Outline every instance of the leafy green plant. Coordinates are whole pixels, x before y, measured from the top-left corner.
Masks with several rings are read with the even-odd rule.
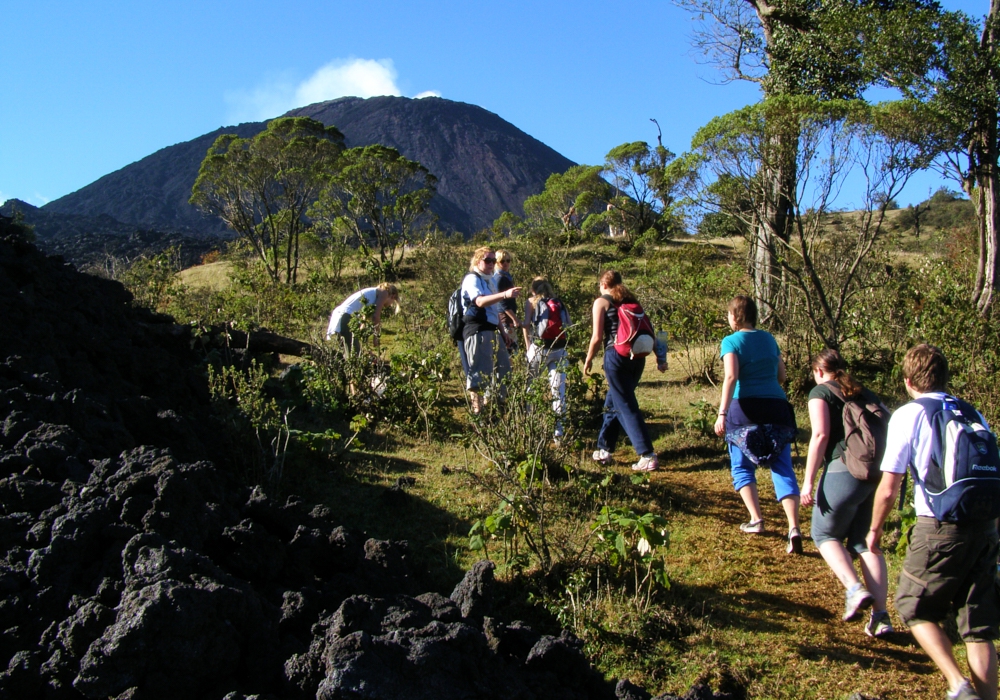
[[[500,507],[505,504],[513,509],[517,548],[523,546],[544,572],[550,570],[554,563],[550,529],[551,511],[549,500],[552,480],[568,473],[565,457],[569,446],[576,441],[572,405],[567,405],[564,416],[553,411],[548,376],[532,377],[521,356],[517,356],[511,373],[501,382],[494,380],[485,409],[471,420],[468,439],[473,450],[482,460],[484,467],[470,466],[466,470],[475,485]],[[561,423],[564,433],[559,441],[554,440],[556,426]]]
[[[502,548],[503,563],[508,567],[517,570],[523,570],[529,563],[525,553],[519,549],[519,534],[524,531],[525,523],[518,523],[520,504],[503,500],[492,513],[474,522],[469,530],[469,548],[474,551],[482,551],[488,558],[490,543],[499,542]]]
[[[175,288],[175,274],[180,268],[179,249],[169,248],[160,254],[149,256],[142,256],[130,262],[109,260],[106,269],[112,279],[119,281],[133,294],[133,304],[157,311],[161,310],[168,301]]]
[[[272,398],[267,397],[263,387],[269,376],[262,366],[253,361],[245,373],[234,366],[225,365],[218,369],[209,364],[207,368],[209,390],[216,413],[228,427],[233,446],[242,456],[249,480],[253,483],[276,487],[282,478],[291,435],[288,420],[291,408],[283,408]]]
[[[615,579],[620,580],[631,575],[634,600],[641,609],[649,607],[656,586],[669,589],[670,584],[663,552],[668,544],[667,519],[653,513],[638,514],[629,508],[604,505],[601,510],[598,518],[591,526],[594,550],[601,557]]]
[[[690,409],[688,417],[684,422],[685,427],[702,435],[708,436],[713,435],[714,427],[717,415],[716,410],[717,405],[704,399],[700,399],[693,402],[689,402]]]

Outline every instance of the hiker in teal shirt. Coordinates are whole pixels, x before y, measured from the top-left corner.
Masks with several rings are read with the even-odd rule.
[[[801,554],[803,550],[798,516],[799,506],[799,489],[791,458],[791,445],[796,433],[794,412],[781,386],[786,371],[775,338],[766,331],[756,329],[757,309],[755,302],[747,296],[737,295],[728,304],[728,321],[733,333],[722,341],[720,351],[725,371],[715,433],[727,440],[734,486],[750,514],[750,521],[740,525],[742,531],[751,534],[761,534],[765,531],[755,473],[757,465],[769,467],[777,499],[781,504],[788,522],[788,554]]]

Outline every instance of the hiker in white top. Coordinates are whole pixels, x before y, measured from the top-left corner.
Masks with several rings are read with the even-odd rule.
[[[497,379],[502,379],[510,370],[510,361],[505,340],[496,336],[505,332],[499,324],[499,305],[503,300],[516,299],[521,292],[521,287],[512,287],[502,292],[497,292],[493,278],[496,256],[491,247],[481,247],[474,251],[469,270],[462,283],[462,303],[465,310],[463,334],[464,346],[468,363],[467,384],[472,412],[478,415],[484,406],[483,395],[484,386],[491,382],[495,373]],[[498,392],[502,399],[504,389],[501,383]]]
[[[360,348],[358,342],[354,339],[350,329],[350,320],[352,316],[362,310],[367,305],[375,308],[372,320],[374,328],[374,343],[378,346],[381,327],[381,317],[384,306],[388,303],[394,304],[398,311],[399,293],[397,287],[392,283],[383,282],[376,287],[366,288],[352,294],[332,311],[325,339],[329,340],[335,335],[339,337],[348,351],[355,351]]]
[[[897,409],[890,419],[886,451],[881,464],[882,477],[876,493],[870,530],[866,539],[868,549],[878,553],[884,523],[895,503],[908,468],[914,472],[913,489],[917,522],[910,534],[909,544],[897,587],[895,608],[918,642],[945,677],[949,689],[948,697],[957,700],[997,700],[997,658],[994,642],[1000,632],[1000,600],[995,586],[998,551],[997,521],[993,512],[969,520],[936,513],[927,497],[927,479],[934,466],[934,444],[941,439],[932,426],[931,413],[938,423],[944,410],[975,420],[985,429],[985,420],[969,405],[945,394],[948,381],[948,364],[941,350],[925,343],[908,350],[902,365],[906,393],[914,400]],[[965,644],[972,684],[963,676],[953,653],[951,639],[941,624],[957,613],[957,630]],[[984,502],[992,506],[996,498]]]

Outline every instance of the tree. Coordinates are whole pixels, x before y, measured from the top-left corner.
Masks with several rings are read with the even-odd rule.
[[[789,313],[800,305],[812,331],[827,347],[837,348],[852,335],[845,320],[860,315],[859,298],[878,283],[884,268],[873,256],[885,232],[885,212],[913,172],[928,165],[937,154],[936,143],[924,130],[928,109],[917,102],[903,101],[872,106],[859,100],[824,100],[801,96],[781,96],[712,120],[695,135],[694,142],[713,180],[745,188],[744,197],[730,196],[725,201],[739,204],[752,202],[749,211],[740,206],[727,213],[750,224],[762,216],[760,209],[769,205],[757,188],[773,186],[768,177],[774,160],[791,161],[797,174],[795,189],[777,193],[789,202],[789,237],[776,240],[775,259],[794,301],[774,310]],[[831,206],[849,176],[865,183],[861,212],[850,220],[849,231],[843,232],[829,225]],[[785,142],[794,154],[775,152],[774,129],[798,134],[794,142]]]
[[[925,75],[916,76],[910,88],[916,94],[930,94],[929,103],[936,108],[938,130],[949,144],[941,161],[941,170],[959,182],[975,206],[978,238],[978,262],[972,297],[982,315],[989,315],[1000,286],[1000,146],[998,142],[998,121],[1000,117],[1000,0],[991,0],[989,11],[981,23],[956,13],[950,16],[952,20],[946,27],[946,42],[937,65],[939,71],[928,79]]]
[[[573,166],[563,173],[556,173],[549,176],[542,192],[527,199],[524,204],[525,218],[533,229],[546,229],[553,233],[572,227],[578,227],[586,230],[590,230],[589,218],[602,212],[611,195],[611,187],[601,176],[602,166],[577,165]],[[576,218],[575,222],[570,218],[575,214]]]
[[[394,280],[405,253],[405,246],[414,240],[415,233],[430,222],[428,205],[435,193],[437,180],[423,165],[405,158],[395,149],[379,145],[349,149],[342,154],[339,171],[331,179],[310,214],[320,225],[344,227],[353,234],[371,269],[378,278]]]
[[[244,139],[232,134],[220,135],[207,152],[192,190],[191,203],[204,211],[217,215],[239,235],[248,240],[274,283],[295,284],[297,276],[299,257],[299,235],[310,225],[304,216],[337,166],[336,162],[343,149],[344,136],[337,129],[308,118],[279,118],[269,122],[266,129],[252,138]]]
[[[887,4],[845,0],[674,0],[679,6],[694,13],[702,22],[694,37],[695,46],[721,71],[723,81],[744,80],[759,84],[765,100],[780,96],[810,96],[822,99],[856,99],[871,84],[894,84],[900,74],[912,75],[926,70],[935,48],[928,29],[940,14],[937,4],[927,0],[898,0]],[[754,195],[761,201],[753,208],[758,217],[749,223],[750,269],[762,323],[767,323],[781,303],[785,281],[778,257],[789,241],[793,203],[784,196],[797,188],[795,123],[782,122],[769,127],[767,168],[761,171]]]
[[[611,223],[621,228],[630,244],[651,228],[661,238],[682,230],[678,206],[680,193],[693,181],[694,171],[687,157],[679,159],[661,144],[654,148],[644,141],[621,144],[608,152],[602,173],[611,181],[615,191],[609,202],[613,207],[607,214]]]

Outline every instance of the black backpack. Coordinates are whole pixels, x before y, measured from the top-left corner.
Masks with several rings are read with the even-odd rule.
[[[464,308],[462,293],[462,283],[451,295],[448,300],[447,315],[446,319],[448,332],[453,341],[458,342],[463,341],[463,334],[465,323],[465,316],[466,312]],[[462,282],[464,283],[464,279],[474,273],[467,273],[463,278]]]
[[[450,296],[448,300],[447,313],[447,326],[448,332],[453,341],[457,342],[462,341],[463,337],[464,321],[464,311],[462,301],[462,288],[461,284]]]

